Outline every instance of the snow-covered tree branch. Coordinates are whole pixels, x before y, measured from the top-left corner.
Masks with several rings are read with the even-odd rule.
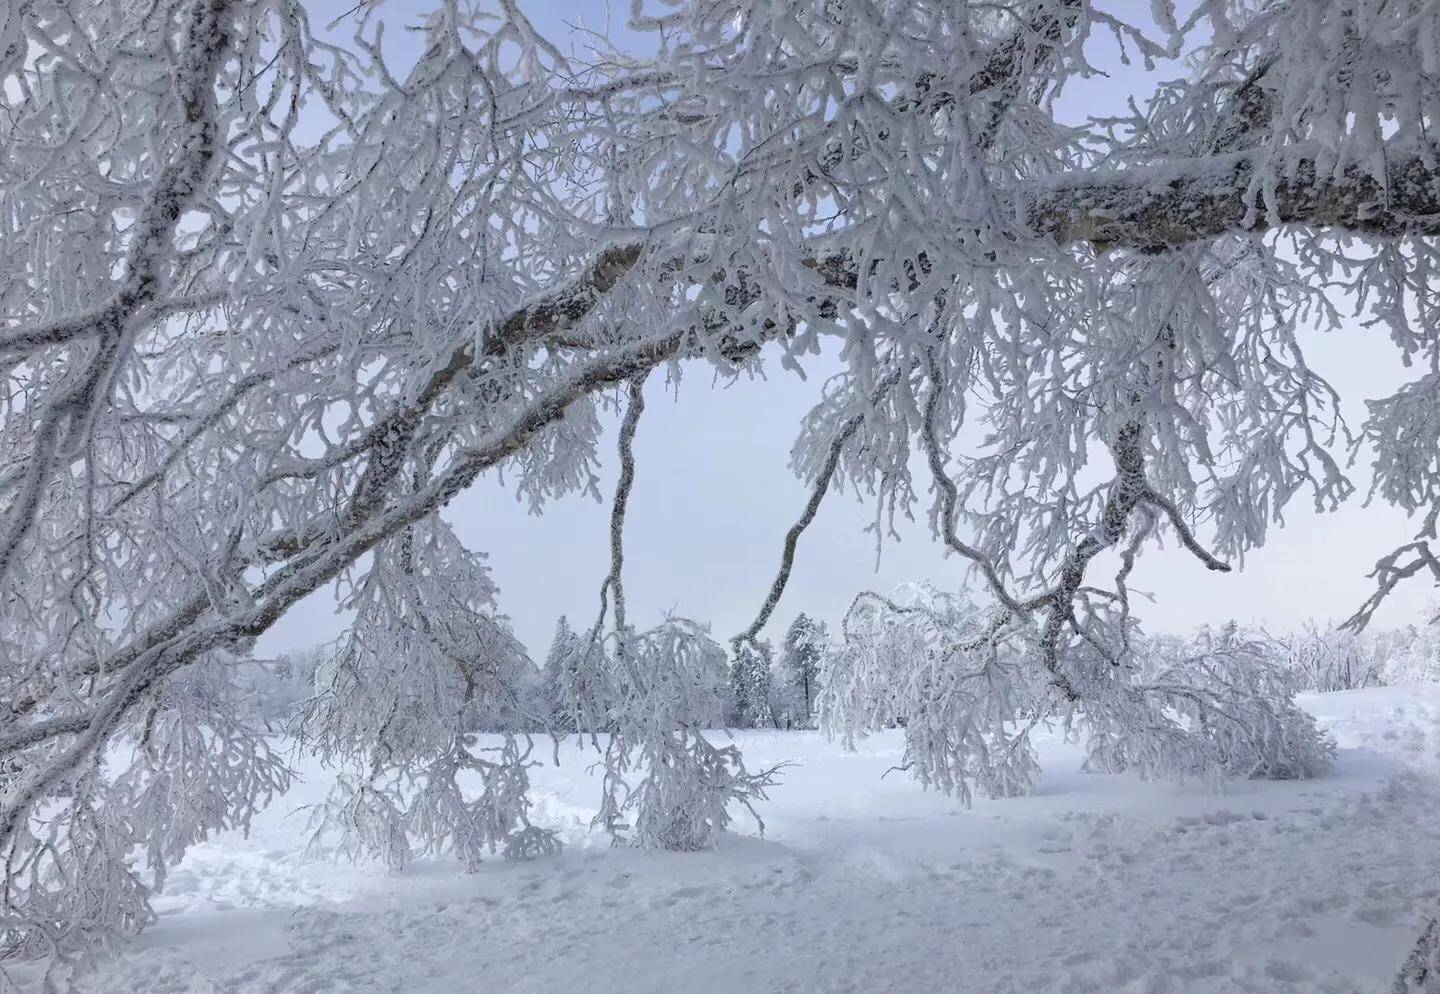
[[[306,732],[329,758],[365,766],[329,809],[396,865],[415,848],[452,848],[468,866],[496,846],[529,856],[554,842],[527,820],[525,741],[479,756],[466,738],[475,706],[518,708],[515,643],[484,565],[441,522],[438,512],[485,474],[500,474],[535,510],[568,493],[596,494],[607,412],[628,404],[602,622],[558,670],[573,727],[610,735],[603,823],[648,845],[702,847],[774,780],[699,731],[725,657],[698,623],[637,630],[624,602],[621,532],[629,487],[645,485],[630,447],[649,374],[705,363],[721,378],[838,355],[842,364],[801,426],[792,464],[810,487],[757,618],[732,644],[754,655],[826,494],[851,486],[875,501],[878,531],[922,503],[909,467],[918,448],[931,474],[934,536],[976,570],[994,615],[932,607],[903,625],[869,600],[865,624],[905,652],[851,661],[857,674],[911,660],[893,679],[933,708],[914,762],[938,783],[1012,790],[1028,770],[1016,718],[1088,702],[1108,733],[1185,700],[1194,721],[1255,718],[1291,744],[1313,745],[1264,682],[1236,687],[1229,665],[1195,663],[1215,679],[1153,692],[1114,690],[1137,627],[1125,583],[1167,537],[1218,574],[1259,546],[1297,494],[1330,509],[1351,496],[1337,394],[1306,362],[1302,339],[1353,302],[1423,374],[1392,397],[1375,399],[1358,435],[1376,451],[1373,494],[1427,522],[1417,542],[1381,561],[1379,593],[1429,570],[1440,488],[1433,245],[1440,187],[1430,129],[1440,99],[1437,12],[1418,0],[1199,4],[1183,18],[1168,4],[1031,0],[1002,3],[707,0],[631,7],[643,57],[596,36],[582,59],[542,36],[519,5],[440,0],[422,12],[368,4],[321,28],[297,0],[76,1],[0,8],[0,645],[0,846],[10,867],[0,914],[0,952],[60,952],[149,921],[145,892],[125,853],[145,842],[157,882],[192,842],[245,820],[289,775],[230,704],[236,660],[302,598],[331,584],[347,591],[356,625],[330,656]],[[1056,100],[1087,83],[1099,40],[1178,75],[1120,118],[1062,121]],[[1216,731],[1203,756],[1227,770],[1310,771]],[[884,701],[849,700],[833,681],[827,692],[858,721],[890,720]],[[413,59],[386,48],[386,18],[424,39]],[[182,781],[197,802],[161,817],[155,791]],[[1122,572],[1108,588],[1095,578],[1101,556],[1119,553]],[[210,762],[179,762],[180,744],[205,744]],[[973,667],[940,671],[953,642]],[[979,424],[985,441],[963,451],[961,429]]]

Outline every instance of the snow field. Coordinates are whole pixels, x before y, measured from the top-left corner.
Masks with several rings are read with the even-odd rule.
[[[469,876],[447,861],[418,861],[402,874],[304,857],[304,805],[324,796],[326,771],[301,763],[302,782],[258,821],[249,838],[223,836],[195,848],[171,875],[157,926],[122,947],[81,981],[94,994],[252,994],[532,992],[949,991],[980,994],[1165,994],[1169,992],[1383,992],[1440,895],[1440,689],[1389,688],[1302,698],[1342,747],[1334,775],[1318,782],[1237,782],[1225,791],[1080,772],[1081,749],[1051,734],[1040,741],[1042,776],[1034,796],[961,805],[888,770],[900,759],[899,733],[876,736],[848,755],[815,733],[737,732],[748,766],[793,761],[763,809],[765,837],[746,821],[715,850],[694,855],[616,849],[587,826],[599,790],[590,755],[562,745],[560,766],[537,768],[535,822],[560,831],[568,847],[560,857],[512,866],[497,858]]]

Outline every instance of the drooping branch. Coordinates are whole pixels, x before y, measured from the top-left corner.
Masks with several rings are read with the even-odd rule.
[[[1366,628],[1381,605],[1397,585],[1402,581],[1418,575],[1430,574],[1440,586],[1440,557],[1436,556],[1428,541],[1421,539],[1402,546],[1382,557],[1368,576],[1376,581],[1377,588],[1355,613],[1341,624],[1340,628],[1358,632]]]
[[[927,354],[930,391],[924,408],[921,433],[931,474],[940,495],[939,519],[941,539],[948,548],[970,561],[979,569],[990,591],[1005,611],[1013,615],[1022,615],[1028,609],[1008,591],[990,557],[959,539],[956,530],[959,500],[958,489],[945,470],[945,458],[938,435],[936,420],[944,383],[933,348]]]
[[[1040,636],[1040,648],[1045,662],[1073,700],[1074,687],[1059,672],[1059,642],[1065,623],[1074,621],[1073,604],[1076,593],[1081,589],[1088,565],[1100,553],[1118,543],[1128,528],[1131,514],[1142,505],[1151,505],[1165,512],[1184,546],[1212,570],[1229,573],[1231,567],[1215,557],[1199,544],[1172,502],[1155,492],[1145,477],[1143,447],[1144,428],[1139,422],[1131,422],[1123,427],[1111,447],[1117,472],[1106,499],[1098,527],[1073,547],[1061,564],[1059,585],[1046,595],[1046,619]],[[1120,575],[1121,582],[1128,575],[1133,558],[1133,550],[1127,550]]]
[[[969,650],[1005,632],[1009,620],[1021,621],[1039,609],[1046,615],[1038,636],[1041,656],[1057,689],[1070,701],[1080,700],[1080,692],[1060,665],[1060,644],[1067,624],[1074,626],[1083,639],[1091,637],[1080,628],[1074,612],[1075,597],[1082,592],[1088,564],[1100,553],[1118,543],[1129,527],[1131,513],[1150,505],[1165,512],[1184,546],[1213,570],[1228,572],[1231,568],[1200,546],[1173,503],[1155,491],[1144,474],[1143,424],[1133,421],[1122,428],[1112,449],[1117,471],[1104,504],[1099,525],[1076,544],[1061,562],[1059,584],[1046,592],[1021,600],[1010,593],[1003,583],[991,558],[959,539],[955,529],[958,509],[958,489],[946,471],[936,423],[943,382],[933,348],[927,355],[931,389],[924,408],[921,435],[934,482],[939,494],[939,520],[942,542],[976,566],[1004,611],[980,637],[962,646]],[[1129,611],[1125,585],[1139,542],[1150,529],[1148,524],[1125,552],[1117,582],[1122,609]]]
[[[844,420],[828,447],[826,455],[812,484],[811,491],[800,516],[787,532],[783,543],[780,563],[777,572],[759,612],[746,629],[732,638],[731,642],[738,654],[741,643],[753,643],[779,603],[791,574],[799,539],[814,520],[829,489],[846,445],[864,423],[867,412],[862,411]],[[900,380],[901,370],[897,368],[883,378],[872,394],[872,403],[878,403],[880,397]]]
[[[1156,492],[1147,484],[1142,500],[1162,510],[1171,524],[1184,548],[1203,562],[1208,570],[1220,572],[1230,572],[1232,568],[1229,564],[1217,558],[1200,544],[1178,510],[1174,503]]]
[[[645,378],[643,374],[630,378],[628,386],[628,405],[618,433],[617,445],[620,467],[610,520],[610,569],[601,590],[602,610],[599,625],[603,626],[605,591],[607,587],[613,596],[613,614],[617,636],[622,646],[617,650],[622,656],[627,622],[623,578],[624,547],[623,536],[628,503],[635,477],[634,438],[644,407],[643,383]]]
[[[1054,681],[1069,701],[1080,700],[1080,692],[1060,667],[1059,650],[1064,628],[1074,617],[1074,600],[1083,583],[1089,563],[1104,550],[1113,546],[1124,536],[1131,512],[1144,500],[1149,487],[1145,478],[1142,446],[1143,428],[1139,423],[1133,422],[1123,426],[1111,448],[1116,467],[1116,476],[1110,487],[1098,526],[1074,546],[1061,563],[1059,584],[1045,596],[1045,620],[1040,631],[1039,646],[1042,658]]]
[[[1137,421],[1123,427],[1111,449],[1118,469],[1104,504],[1098,526],[1076,544],[1061,562],[1059,582],[1054,588],[1022,601],[1009,593],[1000,580],[990,559],[955,536],[956,489],[945,470],[934,422],[937,390],[927,402],[922,434],[940,499],[942,538],[948,547],[975,563],[1005,610],[981,636],[960,648],[970,649],[994,640],[1006,627],[1008,619],[1022,620],[1039,609],[1045,616],[1038,635],[1038,649],[1055,685],[1068,700],[1078,701],[1082,694],[1060,665],[1060,648],[1066,625],[1073,625],[1082,638],[1091,638],[1080,627],[1074,613],[1075,597],[1083,591],[1097,592],[1083,585],[1088,566],[1097,555],[1117,544],[1127,531],[1132,513],[1152,506],[1165,512],[1184,546],[1213,570],[1227,572],[1232,568],[1209,553],[1197,541],[1172,502],[1155,492],[1144,475],[1143,428]],[[1122,567],[1116,578],[1118,594],[1112,595],[1128,613],[1128,597],[1125,585],[1140,541],[1153,528],[1153,511],[1145,529],[1138,533],[1122,557]]]
[[[1126,627],[1131,617],[1130,590],[1128,584],[1129,577],[1134,568],[1137,554],[1144,541],[1154,532],[1158,519],[1153,508],[1148,505],[1142,505],[1140,509],[1142,519],[1139,527],[1134,529],[1130,540],[1120,554],[1121,566],[1114,578],[1114,589],[1121,613],[1120,622],[1120,634],[1126,652],[1130,651],[1128,631]]]

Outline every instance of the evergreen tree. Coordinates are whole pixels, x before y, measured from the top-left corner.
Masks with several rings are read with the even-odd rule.
[[[738,644],[731,668],[731,684],[734,695],[733,725],[746,728],[775,727],[770,673],[772,652],[768,641]]]
[[[565,667],[574,667],[580,657],[576,651],[579,638],[570,626],[566,615],[561,615],[557,622],[555,633],[543,667],[543,692],[542,699],[546,712],[545,716],[558,731],[577,731],[576,722],[565,701]]]
[[[794,620],[784,636],[782,662],[783,678],[789,692],[786,696],[791,701],[794,718],[805,727],[812,727],[814,703],[818,689],[817,683],[821,660],[829,638],[828,629],[824,624],[801,612]]]

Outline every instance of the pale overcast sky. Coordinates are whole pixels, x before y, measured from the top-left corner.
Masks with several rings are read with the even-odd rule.
[[[633,621],[645,626],[671,611],[709,623],[723,641],[749,623],[770,585],[784,533],[796,518],[808,494],[786,465],[800,417],[815,401],[828,366],[817,361],[804,380],[775,366],[767,379],[712,388],[709,370],[695,365],[676,396],[653,375],[636,443],[637,477],[626,532],[626,588]],[[1362,508],[1369,459],[1363,452],[1352,473],[1360,491],[1340,513],[1318,515],[1303,494],[1291,504],[1286,523],[1237,573],[1215,575],[1180,550],[1150,548],[1138,564],[1131,586],[1156,596],[1138,611],[1149,629],[1179,631],[1232,618],[1280,629],[1313,619],[1338,620],[1353,611],[1372,589],[1366,575],[1379,555],[1412,537],[1417,525],[1389,507]],[[467,545],[488,552],[505,611],[537,660],[543,656],[558,614],[588,626],[598,609],[597,591],[608,566],[608,506],[576,495],[553,504],[538,518],[490,479],[455,500],[445,513]],[[887,590],[905,581],[928,581],[943,589],[958,589],[965,579],[963,563],[945,557],[920,520],[901,529],[902,541],[886,543],[877,571],[871,507],[849,494],[832,494],[801,541],[796,568],[766,635],[776,639],[800,610],[835,624],[859,589]],[[1364,398],[1382,395],[1406,377],[1386,333],[1352,324],[1339,333],[1315,333],[1303,341],[1310,364],[1340,390],[1352,428],[1364,420]],[[1175,67],[1153,75],[1098,48],[1091,60],[1114,69],[1109,79],[1096,80],[1067,95],[1061,108],[1071,115],[1122,107],[1126,94],[1147,92]],[[267,656],[335,636],[344,626],[328,589],[300,604],[262,640],[257,652]],[[565,23],[604,24],[607,6],[599,0],[521,0],[521,7],[554,38],[566,33]],[[1390,626],[1421,620],[1435,596],[1434,587],[1419,579],[1397,591],[1379,621]],[[605,442],[604,492],[613,492],[613,431]],[[307,4],[318,27],[325,9],[346,10],[353,4]],[[388,20],[404,18],[412,4],[393,1],[384,8]],[[611,23],[623,23],[625,4],[619,4]]]

